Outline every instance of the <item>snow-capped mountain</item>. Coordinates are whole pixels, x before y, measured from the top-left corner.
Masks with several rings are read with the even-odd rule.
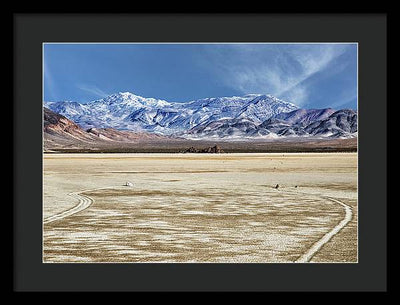
[[[282,120],[290,124],[296,124],[307,125],[313,122],[325,119],[327,118],[335,112],[335,110],[331,108],[327,108],[323,109],[300,109],[286,113],[281,113],[274,116],[274,118]]]
[[[113,94],[103,99],[97,100],[84,104],[66,101],[67,102],[44,102],[44,106],[55,112],[60,114],[72,120],[78,124],[83,128],[90,128],[94,127],[105,128],[112,128],[132,130],[137,129],[134,123],[129,120],[125,122],[125,119],[134,112],[141,109],[149,111],[159,108],[167,107],[170,105],[168,102],[151,98],[144,98],[125,91],[124,93]]]
[[[326,119],[314,122],[308,125],[305,129],[307,133],[313,136],[317,136],[342,137],[348,137],[357,135],[357,113],[353,110],[348,109],[344,109],[335,112]]]
[[[200,124],[206,124],[217,120],[243,118],[251,120],[258,124],[278,113],[288,112],[299,108],[295,105],[281,100],[269,95],[262,95],[252,94],[239,97],[222,97],[201,99],[184,103],[172,102],[150,98],[141,97],[127,92],[112,95],[102,99],[83,104],[75,102],[44,102],[44,106],[72,120],[84,128],[112,128],[126,130],[157,132],[163,134],[172,134],[188,130]]]
[[[163,135],[172,135],[190,139],[222,138],[227,139],[256,138],[302,137],[325,137],[348,138],[357,136],[357,113],[353,110],[342,110],[336,111],[332,108],[320,109],[302,109],[291,103],[279,99],[270,95],[252,94],[242,96],[207,98],[182,103],[142,97],[127,92],[110,95],[103,99],[97,100],[84,104],[69,101],[55,102],[44,102],[44,106],[57,113],[66,117],[85,129],[96,128],[109,128],[139,132],[148,132]]]
[[[327,109],[303,109],[297,110],[287,113],[281,113],[270,118],[259,124],[247,119],[224,119],[215,121],[205,124],[201,124],[185,132],[182,136],[187,138],[194,139],[212,138],[233,139],[259,138],[270,139],[285,137],[305,137],[324,138],[328,137],[333,138],[351,138],[357,136],[357,113],[353,110],[347,109],[336,111],[327,107]]]
[[[117,147],[125,143],[131,144],[144,143],[172,140],[170,138],[152,133],[145,133],[126,131],[122,131],[109,128],[107,129],[99,129],[93,128],[85,130],[69,119],[44,107],[43,112],[43,146],[44,150],[61,149],[69,148],[70,149],[77,149],[85,147],[93,148],[97,146],[102,148],[115,146]]]
[[[183,137],[195,139],[198,138],[233,138],[237,137],[241,138],[246,137],[251,137],[255,135],[258,130],[258,125],[254,122],[250,120],[242,118],[237,118],[233,119],[223,119],[214,121],[196,126],[183,134],[182,135]]]

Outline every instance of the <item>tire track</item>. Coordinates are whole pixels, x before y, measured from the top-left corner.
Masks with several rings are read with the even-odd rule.
[[[67,210],[57,214],[48,217],[43,220],[43,224],[46,224],[54,222],[62,219],[77,213],[88,208],[94,201],[91,197],[90,197],[81,193],[92,191],[100,190],[105,189],[112,188],[114,187],[107,187],[105,188],[100,188],[89,190],[85,190],[78,192],[74,192],[67,194],[70,196],[74,198],[78,199],[78,204],[75,206]]]
[[[330,197],[320,196],[330,200],[339,204],[344,208],[345,212],[345,216],[332,230],[327,233],[320,239],[312,245],[312,247],[295,261],[297,263],[304,263],[309,262],[312,258],[322,247],[324,245],[330,241],[332,237],[333,237],[343,229],[351,220],[353,215],[351,207],[340,201],[336,199]]]
[[[311,246],[311,248],[299,257],[295,262],[298,263],[304,263],[309,262],[316,253],[337,234],[350,222],[353,216],[352,208],[346,204],[341,201],[334,198],[329,197],[325,196],[319,196],[315,194],[304,193],[300,192],[295,192],[289,191],[290,193],[297,194],[301,193],[307,195],[315,195],[321,198],[327,199],[341,205],[345,211],[345,215],[343,219],[331,230]],[[81,193],[99,190],[104,189],[115,188],[113,187],[107,187],[105,188],[100,188],[89,190],[85,190],[78,192],[74,192],[67,194],[70,196],[75,198],[79,200],[78,204],[70,209],[49,217],[43,220],[43,224],[47,224],[63,219],[79,212],[88,208],[95,201],[90,197]]]

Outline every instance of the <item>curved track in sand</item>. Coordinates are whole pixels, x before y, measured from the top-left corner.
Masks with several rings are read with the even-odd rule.
[[[322,198],[327,199],[339,204],[343,207],[345,211],[345,215],[343,219],[331,230],[327,233],[320,239],[312,245],[310,249],[300,256],[295,262],[298,263],[304,263],[309,262],[316,253],[349,223],[352,219],[353,215],[351,207],[341,201],[334,198],[323,196],[319,196]],[[43,220],[43,223],[46,224],[54,222],[60,220],[77,213],[83,210],[88,208],[94,201],[91,197],[81,194],[85,192],[99,190],[108,188],[97,188],[99,189],[85,190],[78,192],[74,192],[67,194],[79,200],[78,204],[70,209],[49,217]]]
[[[82,193],[113,188],[115,188],[115,186],[110,186],[112,187],[107,187],[92,189],[84,190],[82,191],[69,193],[68,195],[77,199],[78,199],[78,204],[70,209],[67,210],[62,212],[48,217],[43,220],[43,224],[47,224],[52,222],[57,221],[77,213],[83,210],[88,208],[94,201],[91,197],[82,194]]]
[[[323,237],[313,244],[311,248],[297,259],[295,262],[298,263],[304,263],[309,262],[312,258],[322,247],[324,245],[330,241],[330,239],[338,233],[351,221],[353,215],[351,207],[340,201],[336,199],[330,197],[320,196],[330,200],[339,204],[343,207],[345,211],[345,215],[343,219],[330,231],[323,236]]]
[[[70,209],[67,210],[62,212],[48,217],[43,220],[43,224],[47,224],[52,222],[57,221],[77,213],[87,208],[95,201],[90,197],[81,193],[113,188],[115,188],[115,186],[113,187],[108,187],[85,190],[82,191],[69,193],[68,195],[77,199],[78,199],[78,204]]]
[[[68,195],[77,199],[78,199],[78,204],[70,209],[67,210],[57,214],[50,216],[43,220],[43,223],[46,224],[63,219],[64,218],[70,216],[79,212],[87,208],[93,203],[93,199],[88,196],[80,194],[89,190],[83,190],[85,191],[69,193]]]

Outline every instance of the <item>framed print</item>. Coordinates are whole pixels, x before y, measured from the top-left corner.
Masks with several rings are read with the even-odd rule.
[[[386,131],[383,123],[378,130],[373,122],[386,122],[386,15],[287,15],[269,14],[229,15],[161,15],[143,14],[121,15],[18,15],[14,17],[15,61],[14,106],[16,122],[15,141],[15,259],[15,290],[166,291],[325,291],[350,290],[383,291],[386,286]],[[365,277],[372,269],[375,276]]]

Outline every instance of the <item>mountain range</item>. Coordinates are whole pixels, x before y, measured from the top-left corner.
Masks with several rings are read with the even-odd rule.
[[[118,130],[111,128],[90,128],[86,130],[82,128],[74,122],[62,115],[55,113],[44,106],[43,115],[43,141],[44,151],[62,148],[77,149],[84,147],[91,148],[119,146],[126,144],[134,144],[146,142],[150,142],[171,141],[168,137],[151,133],[144,133]]]
[[[321,109],[302,109],[292,103],[287,102],[270,95],[252,94],[242,96],[207,98],[182,103],[138,96],[128,92],[111,95],[105,98],[85,103],[81,103],[69,101],[44,101],[44,107],[49,111],[64,117],[83,130],[91,136],[97,132],[97,138],[101,135],[106,138],[105,132],[109,134],[109,138],[115,139],[118,132],[120,140],[134,132],[141,135],[148,134],[161,137],[172,137],[190,139],[222,139],[226,140],[245,139],[267,139],[300,137],[325,138],[352,138],[357,136],[357,112],[350,109],[335,110],[331,108]]]

